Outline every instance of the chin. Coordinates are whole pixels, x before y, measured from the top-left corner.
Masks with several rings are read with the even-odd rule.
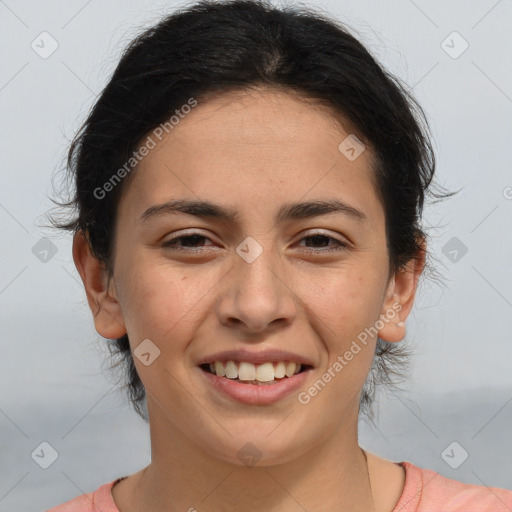
[[[231,437],[227,436],[217,442],[212,442],[212,437],[209,438],[204,446],[206,450],[211,456],[230,464],[236,465],[242,467],[265,467],[274,466],[286,463],[296,458],[306,451],[303,447],[307,447],[308,443],[304,440],[298,439],[286,432],[280,435],[275,434],[267,435],[267,429],[262,429],[259,434],[249,435],[247,433]],[[293,442],[289,441],[293,438]]]

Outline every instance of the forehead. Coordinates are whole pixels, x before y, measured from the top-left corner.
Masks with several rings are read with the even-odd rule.
[[[365,209],[369,216],[382,214],[374,186],[373,155],[368,145],[355,160],[347,158],[346,145],[352,143],[352,133],[348,124],[331,110],[317,102],[280,91],[261,89],[226,93],[199,103],[188,114],[180,116],[179,122],[162,137],[138,165],[127,193],[132,207],[139,211],[156,202],[182,197],[217,200],[224,198],[229,205],[242,200],[241,206],[269,206],[286,198],[294,200],[331,197],[338,193]],[[356,146],[358,153],[363,148]]]
[[[296,93],[273,89],[256,88],[247,90],[227,92],[200,101],[191,113],[183,117],[171,132],[175,142],[188,148],[200,149],[204,153],[210,149],[215,154],[216,146],[211,144],[221,143],[232,148],[234,153],[241,148],[255,147],[268,148],[278,146],[283,152],[289,149],[307,151],[316,150],[317,153],[324,153],[326,146],[330,146],[331,156],[338,156],[338,144],[341,138],[351,133],[348,122],[317,100],[301,96]],[[272,154],[268,153],[267,158],[272,160]],[[274,160],[278,160],[279,154],[275,154]],[[322,138],[324,144],[319,144]]]

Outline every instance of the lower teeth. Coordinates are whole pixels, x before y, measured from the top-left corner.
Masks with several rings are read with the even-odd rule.
[[[240,380],[239,378],[233,379],[229,379],[228,377],[224,377],[229,380],[246,384],[257,385],[271,385],[283,379],[274,379],[273,381],[263,382],[256,380],[249,381],[245,380]]]

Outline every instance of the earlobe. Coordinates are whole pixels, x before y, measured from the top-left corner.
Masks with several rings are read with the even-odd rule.
[[[126,334],[126,329],[123,318],[121,308],[113,290],[113,287],[109,286],[108,278],[104,263],[100,261],[93,255],[87,238],[83,231],[78,231],[73,238],[73,260],[83,282],[89,306],[93,314],[96,331],[103,337],[109,339],[116,339]]]
[[[388,287],[386,298],[381,315],[384,326],[379,331],[379,337],[384,340],[390,342],[397,342],[402,340],[405,336],[406,332],[405,321],[409,314],[413,306],[419,280],[425,266],[426,250],[426,244],[424,238],[421,244],[421,249],[417,257],[411,259],[406,269],[397,273],[392,279]]]
[[[404,320],[407,316],[403,316],[403,306],[400,302],[398,293],[393,293],[393,302],[390,308],[389,305],[381,315],[380,320],[382,328],[378,332],[378,336],[385,341],[392,342],[396,342],[400,341],[405,337],[406,329]]]

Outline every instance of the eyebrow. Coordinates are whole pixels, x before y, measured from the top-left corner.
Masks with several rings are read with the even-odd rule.
[[[156,217],[172,213],[183,213],[196,216],[202,218],[208,218],[215,219],[229,223],[236,223],[239,218],[239,213],[234,209],[212,203],[212,202],[200,200],[171,200],[164,203],[151,206],[141,214],[140,220],[144,223]],[[337,199],[331,200],[319,200],[286,204],[281,207],[276,217],[277,223],[282,223],[289,220],[298,219],[304,219],[334,213],[342,213],[359,222],[366,222],[367,218],[365,214],[356,208]]]

